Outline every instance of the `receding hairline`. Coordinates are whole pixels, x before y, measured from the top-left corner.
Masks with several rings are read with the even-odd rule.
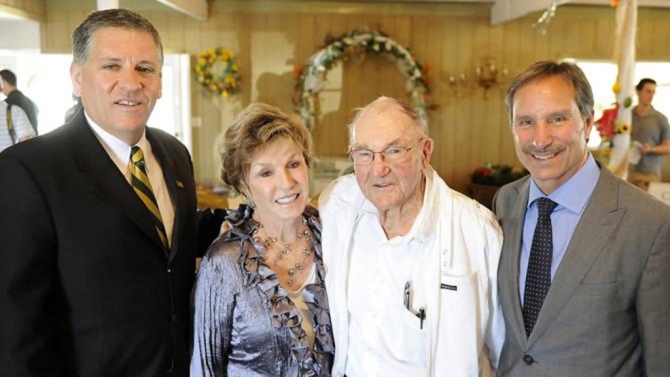
[[[364,119],[372,114],[377,114],[383,111],[396,111],[398,112],[410,120],[411,125],[410,130],[414,129],[422,136],[428,137],[427,126],[421,118],[420,114],[408,103],[402,102],[390,97],[385,96],[381,96],[365,106],[357,109],[357,113],[352,121],[349,125],[349,144],[351,148],[355,143],[356,127],[361,120]]]

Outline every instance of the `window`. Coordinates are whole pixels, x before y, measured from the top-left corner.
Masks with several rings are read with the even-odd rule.
[[[595,119],[598,119],[602,114],[603,110],[609,108],[615,100],[614,94],[612,90],[617,74],[617,69],[616,65],[610,62],[596,61],[579,61],[578,64],[585,73],[592,87],[595,101]],[[654,79],[657,83],[657,88],[653,103],[655,109],[666,115],[670,115],[670,62],[636,62],[634,78],[634,86],[642,79],[646,77]],[[594,126],[589,142],[589,147],[596,147],[600,144],[601,138]],[[633,107],[637,102],[637,97],[635,93],[632,93]]]
[[[75,103],[72,97],[72,85],[69,72],[72,59],[71,54],[13,54],[9,56],[0,56],[0,64],[16,73],[18,81],[17,86],[39,106],[39,133],[44,134],[56,129],[64,123],[65,112]],[[163,96],[158,101],[148,122],[150,126],[161,129],[179,138],[190,150],[192,145],[190,122],[191,109],[190,98],[190,62],[188,54],[168,54],[164,56],[163,77]]]

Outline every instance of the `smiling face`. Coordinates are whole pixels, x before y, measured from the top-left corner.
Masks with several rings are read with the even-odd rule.
[[[256,205],[255,214],[266,226],[272,222],[271,228],[279,227],[281,223],[291,222],[300,218],[308,202],[309,194],[309,185],[308,168],[301,149],[297,146],[288,141],[275,141],[267,146],[255,152],[252,156],[249,172],[245,180],[245,193]]]
[[[414,121],[402,111],[400,107],[391,102],[380,102],[364,112],[357,121],[353,133],[353,141],[352,150],[365,149],[376,152],[381,151],[393,146],[411,148],[407,154],[402,160],[391,163],[386,162],[379,153],[375,154],[372,162],[368,165],[355,165],[356,178],[359,186],[364,195],[379,211],[395,210],[409,203],[416,202],[420,208],[423,195],[420,188],[423,181],[423,171],[427,167],[432,151],[432,140],[421,133]]]
[[[161,72],[158,49],[151,34],[141,31],[112,27],[105,27],[94,32],[91,41],[89,57],[82,66],[72,62],[71,75],[75,95],[80,96],[87,115],[107,132],[131,145],[135,144],[141,136],[147,121],[158,99],[162,93]]]
[[[523,165],[530,171],[535,182],[544,193],[548,195],[576,174],[588,158],[587,147],[587,139],[593,125],[593,115],[583,118],[574,99],[575,93],[572,84],[559,76],[551,76],[533,81],[518,89],[513,99],[512,128],[517,156]]]

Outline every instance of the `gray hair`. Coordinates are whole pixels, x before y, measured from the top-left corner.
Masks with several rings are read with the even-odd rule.
[[[356,113],[355,117],[348,126],[349,145],[353,147],[354,141],[354,134],[356,125],[364,113],[368,110],[382,104],[388,104],[394,106],[399,107],[402,113],[403,113],[412,119],[415,126],[423,135],[428,136],[428,126],[426,121],[413,106],[406,102],[389,97],[381,96],[369,104],[361,108],[355,109]]]
[[[140,15],[131,11],[124,9],[109,9],[91,13],[75,30],[72,37],[73,53],[74,62],[80,66],[85,64],[90,54],[91,40],[93,35],[97,30],[108,27],[140,31],[148,33],[152,36],[157,48],[160,68],[163,63],[163,48],[160,36],[157,30],[147,19]]]
[[[575,92],[574,100],[584,118],[588,118],[592,114],[594,106],[594,99],[591,86],[582,70],[574,63],[567,61],[558,62],[552,61],[538,61],[527,68],[513,79],[507,90],[505,98],[505,103],[508,110],[509,123],[512,125],[513,117],[513,107],[514,95],[519,89],[528,84],[539,80],[555,76],[561,77],[572,84]]]

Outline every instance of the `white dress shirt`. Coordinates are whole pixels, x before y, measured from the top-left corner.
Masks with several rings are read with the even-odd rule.
[[[144,155],[147,174],[151,184],[153,193],[156,198],[168,239],[168,243],[171,245],[174,220],[174,206],[170,197],[164,178],[161,166],[155,157],[152,151],[151,145],[146,138],[146,130],[142,135],[139,141],[135,145],[130,146],[120,139],[110,134],[97,124],[85,113],[88,122],[100,142],[112,160],[126,179],[130,185],[132,176],[129,164],[131,148],[136,145],[140,147]]]
[[[417,262],[426,257],[423,242],[415,237],[417,232],[414,226],[407,235],[395,237],[388,241],[381,225],[378,212],[372,204],[366,201],[354,231],[353,238],[347,300],[350,320],[349,335],[349,351],[347,355],[346,372],[348,377],[403,376],[423,376],[427,374],[425,351],[427,341],[425,331],[417,314],[420,308],[425,306],[425,291],[421,289],[422,264]],[[399,331],[399,324],[408,322],[413,325],[413,331],[410,337]],[[407,282],[410,282],[410,310],[404,307],[404,289]],[[421,224],[420,219],[415,225]]]

